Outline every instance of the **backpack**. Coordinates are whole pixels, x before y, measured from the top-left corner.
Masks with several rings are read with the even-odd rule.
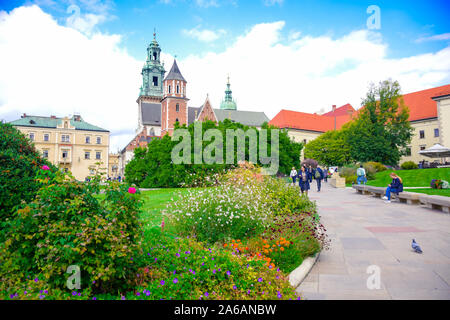
[[[319,171],[317,169],[315,172],[315,177],[316,179],[320,179],[321,177],[321,175]]]

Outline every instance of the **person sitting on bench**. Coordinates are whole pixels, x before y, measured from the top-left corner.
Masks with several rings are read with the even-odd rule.
[[[388,187],[387,187],[385,196],[382,198],[388,203],[390,203],[391,197],[391,193],[394,193],[398,195],[399,193],[403,191],[403,187],[402,180],[396,173],[392,172],[390,175],[390,176],[392,179],[391,185],[390,183]]]

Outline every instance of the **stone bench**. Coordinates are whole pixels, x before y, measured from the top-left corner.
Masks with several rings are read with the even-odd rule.
[[[410,204],[420,204],[420,198],[421,194],[420,193],[416,193],[404,191],[404,192],[399,193],[398,198],[400,202]]]
[[[420,202],[426,206],[431,209],[436,209],[441,210],[446,213],[450,213],[450,197],[436,195],[432,195],[420,194],[419,198]]]

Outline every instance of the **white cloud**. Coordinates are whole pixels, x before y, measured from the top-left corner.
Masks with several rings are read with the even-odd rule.
[[[219,5],[216,0],[195,0],[196,5],[202,8],[214,7],[218,7]]]
[[[264,0],[264,5],[268,6],[272,6],[278,4],[278,5],[282,5],[284,1],[285,0]]]
[[[286,44],[286,38],[283,34],[284,21],[256,24],[222,52],[207,52],[201,55],[192,55],[178,60],[178,64],[188,84],[189,105],[197,107],[203,103],[208,92],[214,108],[218,108],[224,94],[227,74],[230,74],[233,95],[240,110],[264,111],[270,119],[282,108],[314,113],[323,107],[327,112],[333,104],[340,105],[350,102],[353,106],[358,107],[367,90],[368,84],[389,78],[399,80],[405,93],[450,83],[450,47],[431,53],[396,59],[387,58],[388,47],[379,33],[366,30],[355,31],[338,38],[327,36],[314,37],[300,34]],[[111,151],[124,147],[132,137],[137,124],[137,107],[136,100],[141,82],[141,70],[143,63],[130,56],[121,46],[121,37],[117,35],[105,35],[97,31],[89,36],[69,27],[58,25],[56,20],[36,6],[17,8],[10,13],[0,12],[0,118],[9,121],[17,118],[23,113],[39,115],[51,115],[64,116],[78,111],[86,121],[112,131]],[[164,52],[165,44],[161,42],[166,69],[170,69],[173,58]]]
[[[444,34],[440,34],[427,37],[422,37],[417,39],[416,41],[417,43],[429,41],[435,41],[450,40],[450,33],[442,33]]]
[[[120,47],[121,39],[119,35],[107,35],[96,33],[89,37],[74,29],[58,25],[56,20],[36,6],[15,8],[11,13],[0,12],[0,76],[0,118],[10,121],[16,119],[23,113],[47,116],[51,115],[65,116],[79,111],[86,122],[111,130],[111,150],[115,151],[129,142],[137,125],[137,109],[136,100],[141,82],[140,73],[143,62],[135,59]]]
[[[282,32],[285,25],[283,21],[255,25],[224,51],[218,53],[210,52],[200,55],[192,55],[180,60],[178,64],[188,83],[188,90],[191,106],[201,106],[208,92],[214,108],[218,108],[224,96],[226,77],[230,73],[233,96],[237,101],[238,109],[244,110],[263,111],[271,118],[282,108],[306,112],[315,112],[322,108],[328,111],[334,103],[339,106],[349,102],[355,107],[360,107],[361,100],[365,95],[370,82],[377,83],[388,78],[400,81],[404,93],[450,83],[450,46],[437,52],[397,59],[391,59],[387,57],[388,47],[379,33],[367,30],[358,30],[341,37],[335,38],[328,36],[313,37],[305,35],[286,44]]]
[[[212,42],[218,39],[227,33],[224,29],[220,29],[216,31],[205,29],[200,29],[200,26],[198,26],[194,28],[189,30],[185,29],[182,30],[182,33],[187,36],[198,40],[204,42]]]

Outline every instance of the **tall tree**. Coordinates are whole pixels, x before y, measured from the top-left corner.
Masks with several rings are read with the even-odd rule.
[[[345,134],[344,130],[339,130],[335,131],[329,131],[321,135],[317,138],[307,143],[305,146],[304,154],[305,158],[309,158],[317,160],[321,164],[328,166],[342,166],[350,161],[350,150],[349,146],[345,140]]]
[[[400,93],[401,89],[397,81],[388,80],[380,82],[378,86],[371,85],[366,97],[362,102],[363,106],[359,111],[356,119],[344,126],[346,140],[350,148],[351,157],[356,161],[362,162],[371,161],[379,162],[390,165],[396,165],[405,151],[407,146],[411,140],[413,130],[409,122],[409,109],[405,105],[402,97]]]

